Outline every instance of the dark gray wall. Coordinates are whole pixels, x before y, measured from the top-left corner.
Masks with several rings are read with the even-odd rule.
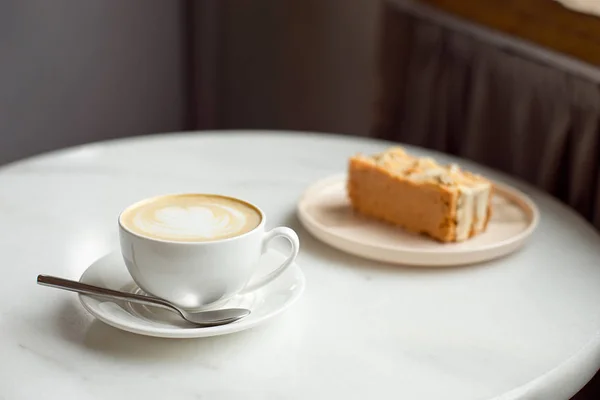
[[[183,2],[174,0],[6,0],[0,2],[0,163],[56,148],[113,137],[183,129],[186,117],[184,75]]]

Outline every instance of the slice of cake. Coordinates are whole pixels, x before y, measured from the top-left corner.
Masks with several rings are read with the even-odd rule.
[[[492,184],[485,178],[462,170],[456,165],[440,165],[430,158],[420,158],[409,155],[402,148],[396,147],[372,156],[356,155],[349,160],[348,194],[353,208],[364,215],[392,223],[411,231],[425,234],[443,242],[463,241],[486,230],[491,213]]]

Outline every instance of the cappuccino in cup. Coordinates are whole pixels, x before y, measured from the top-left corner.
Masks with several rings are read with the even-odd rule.
[[[195,310],[213,306],[229,299],[238,294],[256,290],[277,278],[294,262],[299,250],[299,239],[294,231],[286,227],[280,227],[267,231],[265,214],[258,207],[240,199],[214,194],[172,194],[143,200],[126,208],[119,217],[119,231],[121,250],[127,269],[138,286],[148,294],[165,299],[184,309]],[[291,253],[281,266],[263,276],[254,276],[261,256],[268,248],[269,242],[276,237],[284,237],[291,243]]]
[[[261,213],[255,208],[249,204],[236,199],[215,195],[189,194],[163,196],[143,201],[125,211],[121,216],[121,224],[132,232],[142,236],[162,240],[182,242],[197,242],[210,241],[229,238],[244,234],[256,228],[261,223]]]

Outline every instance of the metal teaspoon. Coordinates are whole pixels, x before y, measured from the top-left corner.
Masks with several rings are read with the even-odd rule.
[[[185,320],[197,326],[205,327],[223,325],[236,321],[250,314],[250,310],[241,308],[236,308],[212,310],[193,312],[186,311],[165,300],[159,298],[118,291],[99,287],[57,277],[45,275],[38,275],[37,280],[37,284],[85,294],[136,303],[163,308],[176,312]]]

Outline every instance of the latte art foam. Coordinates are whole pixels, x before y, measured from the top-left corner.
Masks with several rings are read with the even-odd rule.
[[[225,197],[202,195],[175,195],[161,197],[149,200],[133,206],[122,214],[120,223],[135,233],[154,238],[179,241],[208,241],[237,236],[247,232],[259,225],[261,218],[258,211],[246,203]]]
[[[187,208],[176,206],[169,206],[155,211],[153,215],[149,215],[137,214],[134,218],[134,225],[139,229],[149,234],[157,236],[199,237],[207,239],[231,235],[241,230],[246,222],[246,218],[243,213],[231,208],[218,204],[207,204],[202,206],[195,206]]]

